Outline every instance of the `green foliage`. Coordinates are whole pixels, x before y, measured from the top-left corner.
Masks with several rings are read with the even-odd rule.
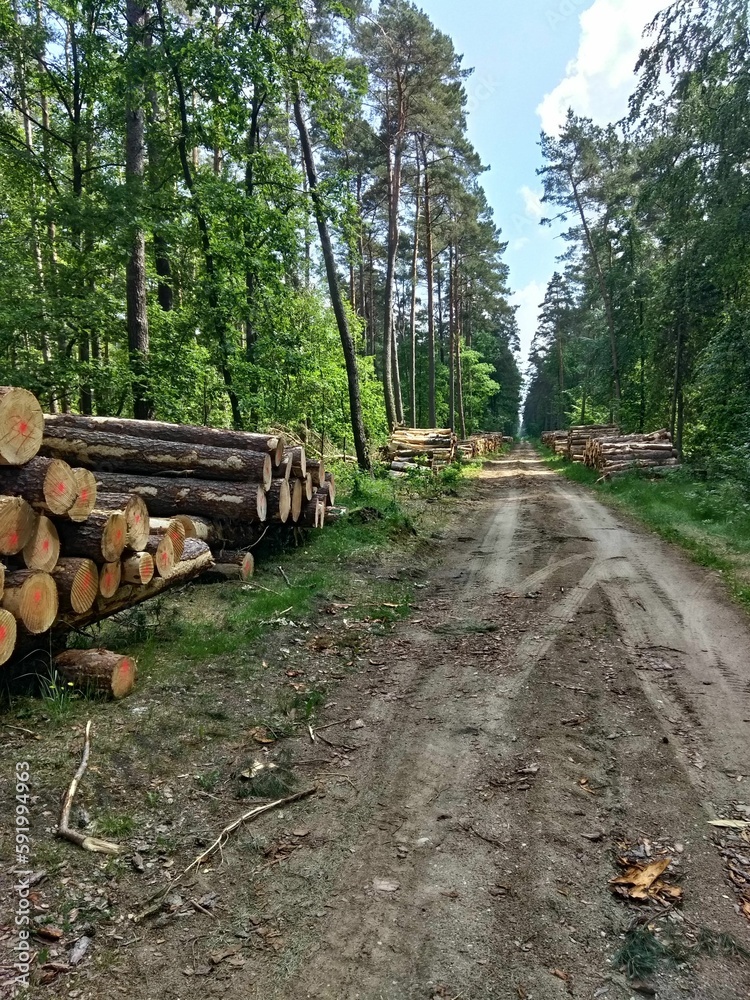
[[[603,128],[570,112],[559,136],[542,138],[544,201],[551,209],[551,222],[562,225],[567,248],[560,260],[563,269],[550,281],[531,358],[530,385],[523,422],[530,435],[572,423],[615,420],[628,432],[670,427],[677,448],[713,475],[729,475],[746,485],[750,483],[750,335],[750,215],[750,176],[746,170],[747,124],[735,111],[750,98],[750,33],[746,5],[735,0],[700,0],[667,6],[655,19],[639,63],[629,122]]]
[[[343,276],[350,274],[348,312],[357,345],[364,421],[372,444],[380,443],[388,432],[376,355],[382,338],[385,162],[380,130],[389,113],[388,80],[396,70],[409,80],[410,118],[402,152],[419,140],[431,164],[434,199],[434,248],[438,276],[462,308],[465,409],[469,426],[507,426],[516,420],[520,382],[513,354],[515,325],[508,301],[502,243],[478,181],[482,167],[466,138],[464,70],[450,40],[411,2],[393,0],[372,13],[366,4],[322,1],[309,11],[296,0],[260,0],[256,3],[167,5],[161,0],[148,9],[145,26],[126,22],[126,4],[22,0],[2,10],[3,49],[0,72],[0,380],[35,390],[46,408],[129,416],[144,392],[159,419],[261,429],[281,424],[323,436],[337,454],[351,437],[348,384],[337,323],[320,280],[322,271],[310,198],[288,109],[302,92],[320,165],[319,190]],[[135,238],[145,241],[146,275],[137,281],[146,305],[135,347],[127,327],[137,310],[125,293]],[[427,418],[426,317],[421,309],[416,336],[421,421]],[[145,152],[141,171],[124,158],[137,112],[142,113],[143,136],[134,143]],[[405,217],[416,183],[406,156],[401,212]],[[383,32],[415,43],[411,56],[379,43]],[[404,237],[398,249],[399,280],[407,275],[412,248]],[[441,359],[445,352],[447,324],[435,316]],[[404,380],[410,364],[403,334],[399,344]],[[448,382],[441,378],[439,406],[445,414]],[[452,252],[457,270],[444,274]],[[370,110],[383,98],[382,116]],[[423,257],[426,234],[417,232]]]

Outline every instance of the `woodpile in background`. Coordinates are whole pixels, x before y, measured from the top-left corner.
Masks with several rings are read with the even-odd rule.
[[[670,432],[664,429],[647,434],[633,434],[623,435],[617,425],[580,425],[571,427],[566,431],[556,430],[542,433],[542,442],[556,454],[562,454],[570,461],[582,464],[602,472],[604,478],[638,468],[657,470],[674,468],[680,465],[678,452],[674,449]]]
[[[456,460],[458,443],[456,435],[449,429],[428,429],[399,427],[394,430],[386,449],[391,471],[395,473],[404,473],[417,469],[427,469],[436,473]]]
[[[34,646],[30,638],[91,624],[211,570],[220,578],[247,580],[254,568],[250,550],[270,526],[320,528],[337,518],[334,478],[321,461],[308,461],[302,446],[287,448],[283,437],[145,421],[66,414],[44,415],[34,395],[23,389],[0,386],[0,664],[8,661],[20,643],[25,652]],[[79,652],[69,669],[65,660],[66,674],[118,695],[135,677],[132,664],[102,652],[88,659]]]
[[[620,431],[619,427],[611,425],[574,425],[569,428],[567,434],[566,456],[569,461],[576,463],[584,463],[584,452],[588,441],[619,435]]]
[[[674,468],[680,465],[678,451],[674,449],[670,432],[666,430],[660,430],[649,434],[613,435],[591,439],[586,443],[583,460],[586,465],[603,473],[604,477],[638,468],[647,468],[653,470]]]
[[[566,455],[568,444],[568,430],[554,430],[542,433],[542,442],[556,455]]]
[[[465,459],[470,460],[497,453],[507,443],[512,443],[513,439],[509,437],[504,437],[501,433],[493,432],[475,434],[457,444],[458,452]]]

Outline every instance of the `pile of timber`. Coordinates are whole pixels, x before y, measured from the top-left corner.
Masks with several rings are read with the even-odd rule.
[[[678,452],[674,448],[670,432],[664,429],[648,434],[613,435],[589,439],[585,445],[583,461],[587,466],[603,473],[605,477],[639,468],[654,470],[675,468],[680,464]]]
[[[542,433],[542,442],[547,447],[556,455],[566,455],[568,450],[568,430],[553,430]]]
[[[594,425],[575,425],[568,428],[565,456],[569,461],[580,464],[584,462],[584,453],[588,442],[599,439],[620,435],[620,428],[612,424],[596,424]]]
[[[205,573],[246,580],[253,572],[252,546],[270,526],[320,528],[340,515],[335,503],[335,481],[322,462],[308,460],[303,447],[287,447],[280,435],[265,435],[147,421],[65,414],[44,415],[34,395],[23,389],[0,386],[0,664],[8,661],[16,648],[25,652],[49,630],[62,632],[98,621]]]
[[[479,458],[496,453],[502,449],[504,443],[513,440],[503,436],[502,433],[485,432],[472,435],[465,440],[459,442],[457,446],[458,453],[467,460]]]
[[[394,431],[387,445],[387,453],[390,464],[391,471],[395,473],[404,473],[417,469],[428,469],[436,473],[456,460],[457,454],[457,436],[449,429],[429,429],[398,427]]]

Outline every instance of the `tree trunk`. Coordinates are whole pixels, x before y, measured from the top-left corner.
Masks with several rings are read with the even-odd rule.
[[[283,457],[285,445],[283,437],[279,435],[267,435],[202,426],[165,423],[158,421],[141,421],[112,417],[89,417],[71,414],[48,415],[44,423],[45,427],[63,429],[70,433],[100,431],[137,438],[148,441],[170,441],[209,447],[268,453],[277,464]]]
[[[251,523],[266,520],[266,493],[262,486],[250,483],[222,482],[185,478],[141,477],[110,473],[100,473],[97,478],[107,493],[137,493],[145,500],[150,514],[157,517],[172,517],[179,514],[194,515],[211,519]]]
[[[449,363],[449,426],[451,431],[455,431],[455,311],[454,250],[453,244],[449,244],[449,290],[448,299],[449,321],[449,345],[448,349]]]
[[[296,92],[294,104],[294,114],[299,136],[325,264],[330,297],[338,327],[346,364],[351,423],[358,463],[361,469],[369,469],[370,465],[361,400],[356,352],[341,294],[332,246],[328,229],[324,205],[319,190],[313,152],[303,112],[300,94]]]
[[[417,166],[413,250],[411,276],[410,338],[410,399],[411,423],[414,428],[418,425],[416,390],[416,316],[418,273],[420,216],[421,202],[421,165],[418,148],[415,162]]]
[[[432,224],[432,214],[429,169],[426,146],[422,143],[422,153],[424,172],[424,207],[426,247],[425,252],[425,262],[427,289],[428,335],[428,425],[434,427],[437,423],[436,398],[435,319],[434,286],[434,254]]]
[[[43,454],[53,457],[69,459],[93,469],[105,468],[109,471],[150,474],[181,472],[190,473],[197,478],[261,483],[268,489],[272,474],[271,455],[257,452],[200,446],[169,441],[152,441],[147,447],[140,438],[113,434],[103,431],[79,431],[74,435],[61,428],[50,425],[47,429],[42,448]]]

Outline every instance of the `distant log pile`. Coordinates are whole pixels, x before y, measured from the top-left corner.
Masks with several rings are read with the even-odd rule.
[[[553,430],[542,433],[542,442],[547,447],[556,455],[566,455],[568,446],[568,430]]]
[[[459,442],[457,448],[459,454],[467,460],[475,459],[496,453],[501,450],[504,444],[511,442],[512,438],[504,437],[501,433],[490,432],[474,434],[465,440]]]
[[[649,434],[639,434],[604,436],[586,441],[583,458],[584,464],[603,473],[605,477],[639,468],[647,468],[653,470],[667,469],[679,466],[679,456],[673,445],[670,431],[660,430]]]
[[[569,461],[576,463],[583,463],[587,442],[619,435],[620,431],[618,426],[612,424],[608,425],[573,425],[568,430],[567,443],[565,455]]]
[[[253,573],[252,547],[269,525],[319,528],[336,519],[334,476],[320,462],[308,461],[303,447],[286,447],[283,437],[145,421],[66,414],[44,415],[34,395],[23,389],[0,387],[0,588],[0,664],[10,660],[20,635],[26,639],[54,630],[78,628],[114,614],[217,567],[221,578],[246,580]],[[123,670],[107,662],[102,673],[105,687]],[[101,658],[93,657],[90,678],[95,679]],[[81,656],[76,669],[89,670]]]
[[[426,429],[399,427],[394,431],[387,445],[387,454],[393,473],[404,473],[418,469],[426,469],[436,473],[456,460],[458,443],[456,435],[449,429]]]

